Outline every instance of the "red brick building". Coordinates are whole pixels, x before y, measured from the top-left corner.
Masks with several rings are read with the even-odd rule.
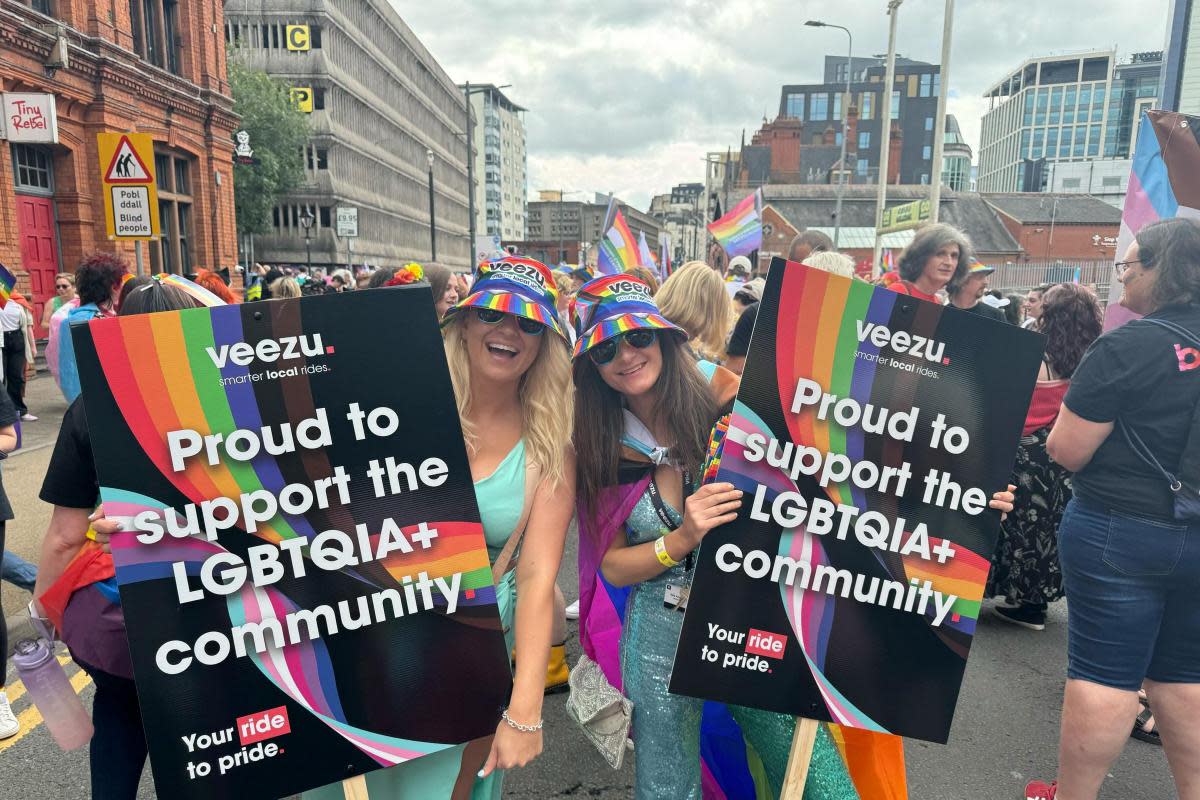
[[[0,258],[17,275],[18,289],[34,300],[40,325],[41,305],[53,295],[54,273],[73,270],[83,256],[98,250],[119,251],[134,265],[134,244],[107,240],[96,134],[103,132],[138,132],[152,135],[162,238],[143,244],[145,271],[187,273],[201,267],[233,266],[237,259],[232,175],[233,133],[237,127],[226,77],[222,3],[215,2],[92,0],[0,0],[0,91],[7,93],[42,93],[52,95],[57,118],[57,142],[4,142],[0,155]]]
[[[1071,193],[981,193],[981,197],[991,207],[1023,251],[1020,257],[1021,261],[1060,259],[1065,260],[1110,260],[1114,254],[1114,244],[1120,229],[1121,211],[1094,196]]]

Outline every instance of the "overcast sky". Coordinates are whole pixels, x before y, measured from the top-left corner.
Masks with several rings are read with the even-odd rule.
[[[782,84],[820,82],[824,54],[845,55],[846,38],[842,31],[804,27],[803,22],[813,17],[852,29],[855,56],[886,53],[888,25],[885,0],[816,3],[781,0],[695,0],[657,3],[650,0],[511,0],[391,1],[455,82],[513,84],[505,93],[527,109],[529,194],[541,188],[612,192],[643,210],[652,196],[678,183],[704,180],[704,153],[738,146],[744,129],[748,140],[764,118],[777,116]],[[1163,48],[1168,0],[958,0],[955,13],[949,103],[973,149],[978,149],[979,119],[988,105],[979,95],[1030,56],[1115,48],[1123,61],[1132,52]],[[897,53],[936,64],[940,59],[943,0],[905,0],[899,12]]]

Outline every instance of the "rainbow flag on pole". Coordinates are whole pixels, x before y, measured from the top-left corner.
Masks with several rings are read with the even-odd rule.
[[[739,203],[721,218],[707,225],[707,229],[721,245],[729,256],[748,255],[761,247],[762,239],[761,208],[762,204],[761,189],[758,189]]]
[[[16,280],[15,275],[11,272],[2,264],[0,264],[0,306],[6,305],[14,288]]]
[[[610,197],[609,210],[606,219],[605,232],[601,238],[599,248],[597,275],[622,273],[639,263],[638,245],[613,197]]]

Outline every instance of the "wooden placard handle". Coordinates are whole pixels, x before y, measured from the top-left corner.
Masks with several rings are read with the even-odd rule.
[[[779,800],[802,800],[817,733],[818,721],[797,717],[795,730],[791,746],[784,782]]]
[[[359,775],[342,781],[345,800],[369,800],[369,795],[365,775]]]

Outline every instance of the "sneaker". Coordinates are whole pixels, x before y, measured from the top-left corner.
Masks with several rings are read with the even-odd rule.
[[[1025,605],[1012,606],[998,605],[993,608],[993,612],[999,619],[1031,630],[1040,631],[1045,629],[1046,611],[1035,606]]]
[[[0,691],[0,740],[6,739],[11,737],[18,733],[20,729],[20,725],[16,717],[12,711],[5,692]]]
[[[1029,782],[1025,789],[1025,800],[1054,800],[1056,796],[1056,782],[1047,783],[1039,780]]]
[[[580,608],[579,600],[577,600],[566,607],[565,612],[566,619],[571,620],[579,620]]]
[[[24,421],[29,422],[38,421],[38,417],[27,412],[27,413],[23,414],[21,418]]]

